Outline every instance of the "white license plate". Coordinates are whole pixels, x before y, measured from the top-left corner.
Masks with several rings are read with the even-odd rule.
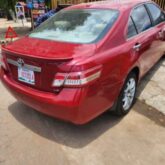
[[[29,70],[25,68],[19,67],[18,68],[18,80],[26,83],[34,85],[35,84],[35,80],[34,71]]]

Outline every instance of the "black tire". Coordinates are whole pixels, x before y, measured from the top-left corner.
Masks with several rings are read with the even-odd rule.
[[[130,110],[135,102],[135,99],[137,87],[137,75],[135,73],[131,72],[128,76],[124,84],[119,96],[117,101],[116,104],[114,113],[119,116],[123,116],[127,114]],[[129,107],[127,108],[123,105],[125,104],[123,100],[125,98],[126,94],[125,90],[128,88],[128,84],[130,80],[133,81],[134,79],[135,85],[135,89],[133,97],[131,95],[130,101],[132,98],[132,100]],[[127,97],[129,97],[128,95]]]

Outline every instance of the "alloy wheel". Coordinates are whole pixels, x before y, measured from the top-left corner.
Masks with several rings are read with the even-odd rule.
[[[134,78],[130,78],[127,82],[125,90],[124,90],[122,102],[123,102],[123,109],[124,111],[128,111],[130,108],[133,102],[135,96],[136,90],[136,80]]]

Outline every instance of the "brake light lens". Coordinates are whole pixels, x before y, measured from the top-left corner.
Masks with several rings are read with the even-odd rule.
[[[70,87],[81,87],[87,85],[88,85],[94,82],[100,77],[101,73],[101,66],[96,66],[98,67],[95,67],[91,69],[89,69],[85,71],[78,72],[64,73],[57,73],[55,76],[55,78],[53,82],[53,87],[63,87],[61,86]]]
[[[1,66],[5,69],[7,69],[4,59],[4,56],[3,58],[2,53],[0,49],[0,66]]]

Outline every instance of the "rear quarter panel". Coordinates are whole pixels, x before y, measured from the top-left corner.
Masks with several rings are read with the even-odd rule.
[[[88,58],[82,60],[75,65],[75,68],[80,66],[84,69],[92,68],[98,65],[102,65],[102,69],[101,76],[96,83],[90,86],[84,88],[84,93],[81,105],[81,111],[84,111],[82,117],[86,118],[88,115],[94,117],[98,115],[111,107],[112,107],[118,96],[120,92],[126,78],[129,72],[133,67],[138,65],[137,60],[137,56],[135,56],[132,47],[132,43],[126,42],[124,34],[125,34],[125,28],[128,22],[129,12],[125,12],[127,13],[123,13],[121,19],[118,20],[115,25],[110,31],[104,39],[97,44],[97,48],[95,54]]]

